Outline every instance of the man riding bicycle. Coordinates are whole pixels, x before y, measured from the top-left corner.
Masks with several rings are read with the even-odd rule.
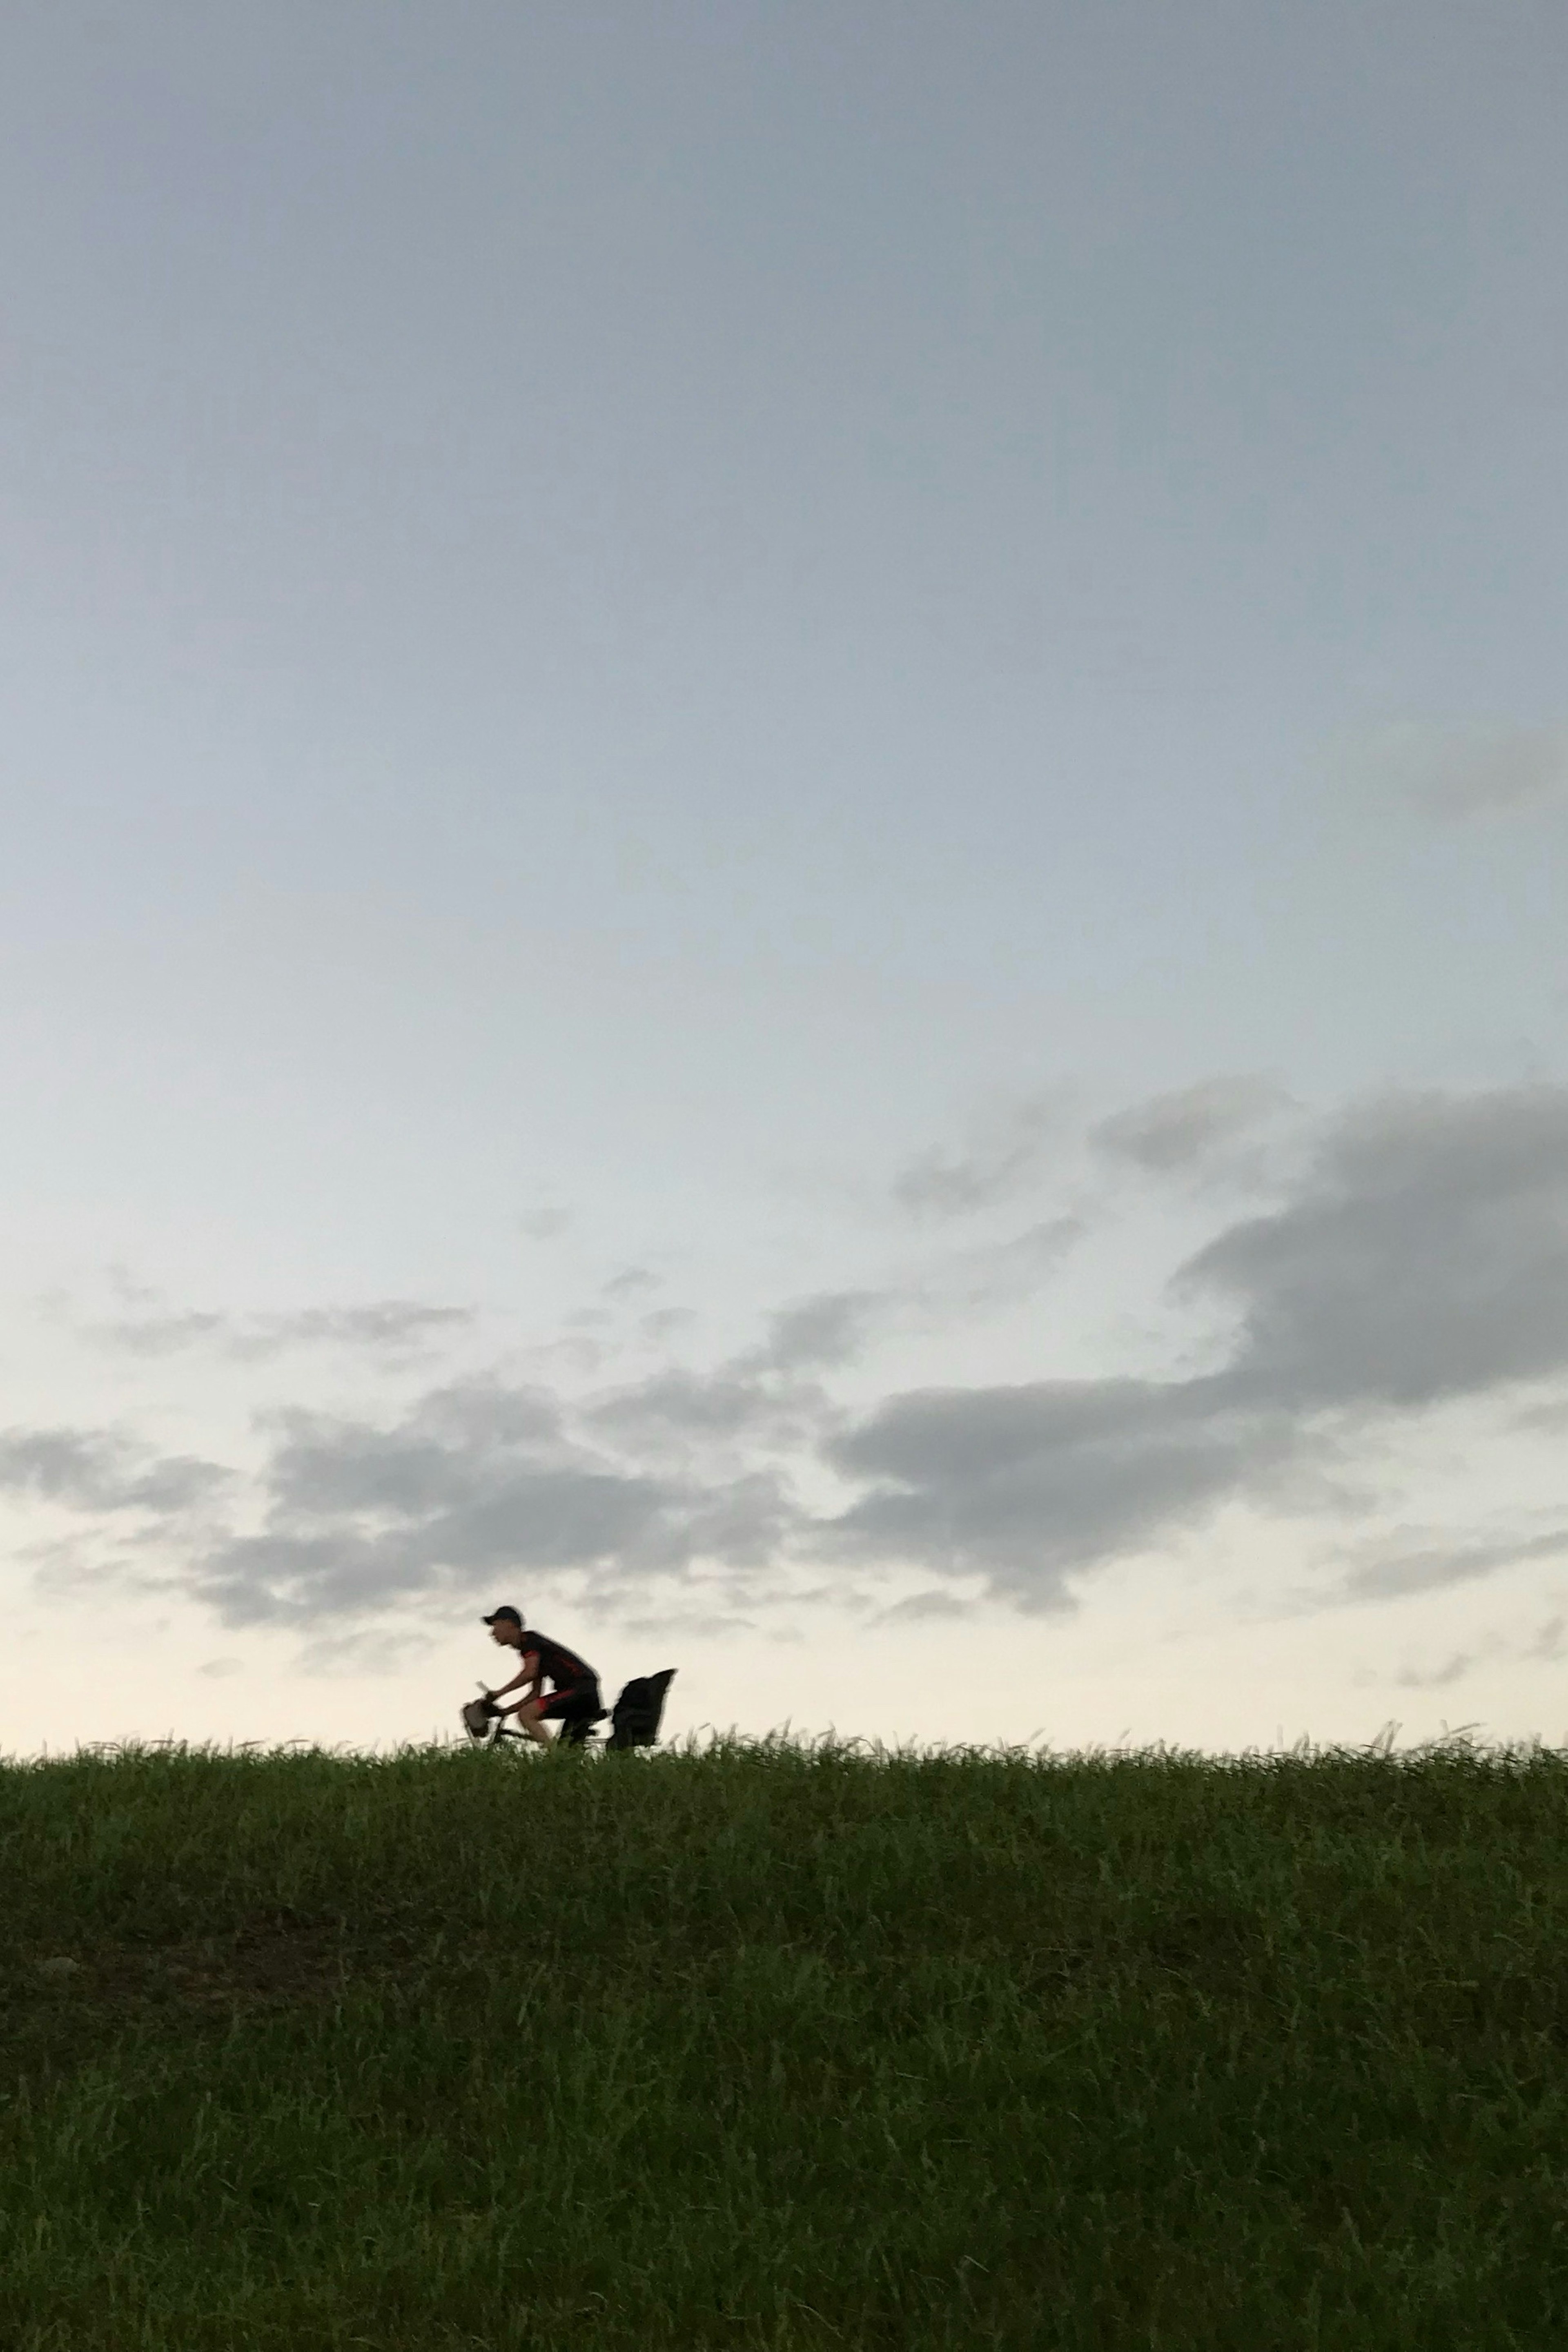
[[[495,1643],[521,1653],[520,1668],[510,1680],[486,1694],[492,1702],[522,1686],[525,1696],[512,1706],[499,1709],[501,1717],[514,1716],[520,1729],[537,1745],[553,1745],[544,1724],[559,1723],[563,1739],[579,1737],[605,1715],[596,1672],[572,1651],[535,1630],[525,1628],[520,1611],[505,1603],[483,1618]]]

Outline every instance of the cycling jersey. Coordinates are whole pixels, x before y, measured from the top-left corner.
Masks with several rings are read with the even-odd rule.
[[[547,1682],[557,1691],[597,1684],[597,1673],[575,1654],[534,1629],[523,1629],[521,1633],[519,1647],[523,1666],[532,1665],[542,1682]]]

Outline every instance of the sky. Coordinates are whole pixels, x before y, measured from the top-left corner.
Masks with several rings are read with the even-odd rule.
[[[1568,666],[1567,17],[1547,0],[1331,0],[1292,11],[1212,0],[554,4],[16,0],[0,34],[0,1752],[136,1738],[387,1745],[445,1737],[493,1659],[479,1615],[506,1600],[618,1681],[673,1664],[669,1730],[1237,1749],[1399,1736],[1568,1740]]]

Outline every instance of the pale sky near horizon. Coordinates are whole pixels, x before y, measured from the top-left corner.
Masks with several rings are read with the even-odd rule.
[[[0,35],[0,708],[4,722],[0,1581],[0,1753],[128,1736],[380,1741],[444,1736],[490,1654],[478,1612],[510,1599],[619,1679],[676,1664],[670,1727],[1234,1747],[1442,1730],[1568,1739],[1568,961],[1562,944],[1568,862],[1568,17],[1543,5],[54,5],[14,6]]]

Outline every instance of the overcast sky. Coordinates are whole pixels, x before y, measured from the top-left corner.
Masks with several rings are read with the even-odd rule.
[[[1568,1738],[1568,957],[1567,16],[1550,1],[823,4],[16,3],[0,37],[0,640],[4,1169],[0,1749],[125,1735],[390,1740],[443,1733],[489,1659],[477,1612],[510,1599],[618,1680],[676,1664],[671,1721],[931,1738],[1266,1743],[1453,1727]]]

